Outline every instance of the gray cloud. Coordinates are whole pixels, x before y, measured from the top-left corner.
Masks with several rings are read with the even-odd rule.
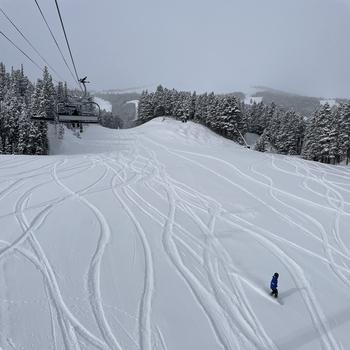
[[[311,95],[349,97],[350,85],[350,48],[347,41],[350,36],[350,0],[218,0],[214,1],[200,0],[98,0],[59,0],[80,75],[88,75],[94,89],[117,88],[161,83],[167,86],[200,91],[209,90],[220,92],[246,89],[252,85],[265,85]],[[47,59],[69,80],[69,76],[41,19],[33,1],[10,0],[0,0],[0,4],[33,41]],[[0,59],[8,65],[17,65],[23,62],[33,78],[39,73],[1,38],[0,43]],[[61,44],[65,49],[63,39],[53,1],[39,0]],[[0,15],[0,28],[13,37],[23,47],[30,51],[11,28],[4,18]]]

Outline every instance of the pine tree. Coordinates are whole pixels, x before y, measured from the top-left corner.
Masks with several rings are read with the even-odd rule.
[[[318,160],[318,156],[320,152],[320,148],[318,144],[318,138],[319,140],[318,132],[317,123],[319,111],[315,111],[308,121],[307,123],[304,141],[302,151],[302,157],[309,160]]]
[[[217,130],[218,128],[216,117],[217,117],[216,110],[217,112],[217,107],[219,103],[219,100],[217,96],[212,92],[208,95],[207,101],[207,105],[205,123],[208,127],[214,129],[212,130]]]
[[[256,143],[254,147],[254,150],[261,152],[265,152],[267,151],[268,143],[269,145],[268,138],[266,132],[264,132],[260,137]]]
[[[43,74],[42,85],[40,93],[40,107],[39,105],[40,114],[43,118],[54,119],[54,117],[56,112],[55,107],[55,89],[52,80],[52,78],[48,71],[47,67],[45,67],[44,70]]]
[[[150,118],[154,116],[154,108],[155,110],[154,104],[152,100],[152,94],[149,94],[148,91],[143,91],[140,98],[139,103],[138,114],[138,118],[141,119],[145,120]]]
[[[204,94],[197,96],[196,96],[194,112],[194,121],[202,123],[204,124],[207,111],[207,98],[208,96],[206,92],[205,94]]]
[[[66,101],[65,93],[64,91],[64,87],[62,82],[58,82],[57,88],[57,92],[56,94],[57,98],[57,102],[60,103],[65,103]]]
[[[2,119],[3,123],[2,125],[3,139],[6,143],[3,148],[6,153],[13,154],[16,152],[16,149],[18,137],[18,130],[19,116],[21,112],[20,106],[20,102],[18,92],[16,94],[16,85],[14,81],[10,87],[5,94],[4,99],[2,103]]]
[[[332,112],[330,107],[328,103],[327,103],[313,114],[312,118],[311,118],[306,131],[305,140],[302,154],[304,158],[329,163],[331,154],[330,155],[331,144],[333,136],[331,138],[332,118]]]
[[[24,106],[21,113],[19,117],[19,125],[18,136],[17,153],[20,154],[27,154],[29,153],[27,147],[28,149],[29,138],[30,122],[27,114],[27,110]]]
[[[341,150],[342,158],[346,158],[346,162],[347,166],[349,164],[350,154],[350,102],[349,102],[345,104],[343,104],[340,108],[339,106],[340,111],[339,136],[339,146]]]
[[[193,119],[194,115],[195,101],[196,95],[191,95],[191,93],[186,93],[184,94],[183,105],[183,113],[181,117],[182,121],[186,122],[187,121],[191,119]]]
[[[321,162],[330,163],[330,154],[331,138],[330,133],[331,135],[332,117],[332,113],[330,105],[327,102],[321,109],[319,116],[318,123],[318,127],[320,132],[319,137],[320,151],[319,158]]]
[[[158,117],[160,116],[164,116],[166,113],[165,104],[164,106],[165,98],[165,91],[161,84],[159,85],[156,90],[153,97],[154,109],[154,116]]]
[[[248,112],[248,131],[260,135],[262,134],[265,128],[265,119],[264,115],[266,110],[266,108],[263,102],[257,103],[254,101],[250,108]]]
[[[0,62],[0,102],[3,100],[6,92],[6,88],[8,84],[7,78],[5,65],[4,64]]]
[[[0,62],[0,152],[13,154],[17,153],[22,154],[47,154],[48,150],[47,127],[47,123],[34,123],[30,121],[31,116],[39,115],[44,117],[55,114],[56,97],[54,85],[47,69],[44,70],[43,79],[39,80],[35,88],[26,76],[25,77],[23,66],[18,70],[12,68],[10,74],[6,72],[5,66]]]
[[[43,154],[43,150],[44,151],[41,147],[41,143],[37,141],[39,137],[40,139],[40,133],[36,124],[36,123],[31,122],[29,128],[27,145],[27,149],[29,154],[34,154],[39,155]]]

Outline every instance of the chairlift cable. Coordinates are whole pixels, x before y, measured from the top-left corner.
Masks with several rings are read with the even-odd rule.
[[[77,82],[72,71],[67,62],[63,53],[52,31],[50,26],[47,21],[43,12],[37,0],[34,0],[37,6],[42,18],[44,21],[54,41],[56,46],[60,53],[62,58],[72,77],[74,82],[78,85],[79,88],[81,88],[79,82]]]
[[[60,75],[48,62],[40,53],[34,46],[30,41],[22,32],[16,25],[9,17],[1,7],[0,6],[0,11],[11,24],[16,30],[23,38],[28,44],[37,54],[42,60],[55,74],[60,80],[64,81],[66,79],[63,79]]]
[[[34,65],[41,71],[44,72],[44,69],[33,59],[18,46],[6,35],[0,30],[0,34],[6,39],[18,50]],[[59,82],[54,79],[53,80],[57,83]]]
[[[60,20],[63,31],[68,49],[70,54],[70,56],[74,69],[76,77],[76,78],[79,83],[80,88],[82,89],[80,82],[80,80],[74,60],[71,49],[68,39],[67,35],[63,21],[57,0],[55,0],[56,7]]]

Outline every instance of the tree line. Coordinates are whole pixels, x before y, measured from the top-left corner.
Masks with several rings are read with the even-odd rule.
[[[0,62],[0,154],[24,154],[43,155],[48,154],[49,150],[48,137],[47,133],[48,129],[47,122],[43,121],[33,121],[34,117],[49,118],[56,115],[56,106],[57,102],[63,102],[67,100],[68,93],[66,84],[60,83],[55,87],[46,66],[41,77],[34,85],[24,73],[23,66],[17,70],[12,68],[8,73],[4,64]],[[63,137],[63,126],[56,131]]]
[[[219,134],[242,144],[245,144],[244,135],[249,132],[261,135],[255,146],[256,150],[263,152],[270,150],[281,154],[300,155],[305,159],[334,164],[344,161],[348,164],[350,156],[350,101],[331,108],[329,104],[322,105],[314,112],[310,118],[306,118],[293,110],[286,110],[273,103],[267,105],[262,102],[249,105],[244,104],[238,97],[231,94],[225,94],[219,95],[212,93],[199,94],[188,92],[167,89],[160,86],[153,92],[144,91],[140,98],[138,113],[140,121],[146,121],[155,117],[164,116],[173,117],[184,122],[190,120],[202,124]]]

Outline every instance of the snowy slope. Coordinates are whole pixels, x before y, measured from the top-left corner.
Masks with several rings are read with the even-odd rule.
[[[320,103],[323,107],[323,105],[328,104],[331,106],[329,107],[333,107],[339,105],[337,101],[334,99],[323,99],[325,100],[320,100]]]
[[[244,102],[247,105],[253,105],[254,103],[258,103],[257,104],[262,102],[263,98],[264,97],[250,96],[250,95],[245,97]]]
[[[248,145],[252,148],[254,148],[254,147],[256,143],[259,139],[260,136],[259,135],[254,133],[249,133],[249,132],[245,134],[244,137]]]
[[[130,100],[132,101],[128,101],[127,104],[133,104],[135,107],[135,117],[134,119],[136,120],[138,116],[138,112],[139,100]]]
[[[0,276],[0,345],[2,349],[144,349],[181,350],[254,349],[350,349],[350,184],[348,168],[327,166],[294,158],[258,153],[241,147],[195,124],[158,119],[130,130],[113,130],[91,125],[78,140],[67,131],[62,146],[55,144],[54,155],[45,157],[0,156],[1,271]],[[267,293],[272,273],[280,272],[280,299],[274,300]]]
[[[112,104],[108,101],[99,97],[94,96],[94,102],[98,103],[101,109],[101,110],[105,110],[107,112],[112,112]]]

